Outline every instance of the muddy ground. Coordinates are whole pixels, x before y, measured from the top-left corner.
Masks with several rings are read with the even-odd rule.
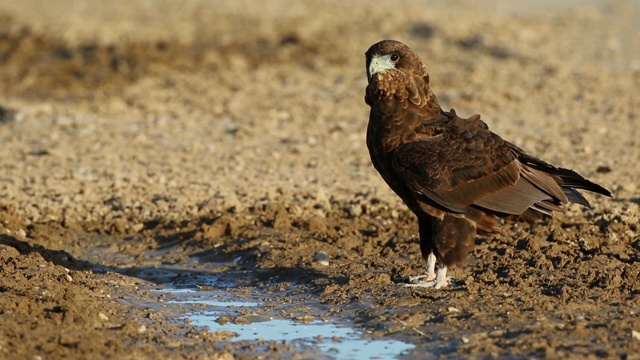
[[[640,4],[632,1],[543,1],[534,6],[503,1],[481,2],[278,1],[65,1],[4,0],[0,8],[0,359],[160,358],[311,357],[323,355],[287,342],[229,341],[227,336],[192,325],[162,307],[166,297],[148,290],[162,287],[215,288],[217,279],[234,281],[233,293],[240,298],[260,294],[282,318],[339,318],[373,337],[396,339],[415,345],[408,357],[640,358],[640,89]],[[414,219],[371,167],[364,141],[368,110],[364,102],[364,50],[383,37],[401,40],[415,49],[430,68],[433,87],[443,106],[466,116],[479,112],[494,131],[547,161],[576,170],[613,191],[613,199],[587,195],[594,208],[570,207],[567,212],[533,227],[517,222],[504,223],[504,235],[478,238],[469,263],[453,272],[455,285],[439,291],[397,286],[403,277],[422,273]],[[312,261],[320,250],[330,255],[328,267]]]

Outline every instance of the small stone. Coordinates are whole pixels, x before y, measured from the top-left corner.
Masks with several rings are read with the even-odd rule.
[[[386,335],[396,333],[401,331],[405,329],[407,327],[403,325],[395,325],[389,327],[386,333]]]
[[[454,307],[448,307],[448,312],[454,313],[458,313],[460,310]]]
[[[181,341],[173,340],[167,340],[164,345],[169,348],[172,349],[181,347],[183,345]]]
[[[219,331],[212,333],[213,336],[218,339],[225,340],[231,339],[240,335],[236,333],[231,331],[225,330],[221,330],[223,331]]]
[[[224,325],[230,322],[231,318],[231,316],[229,315],[224,315],[215,320],[215,322],[221,325]]]
[[[237,324],[245,325],[250,324],[257,322],[262,322],[270,320],[267,317],[255,314],[247,314],[245,315],[241,315],[235,318],[233,322]]]
[[[106,321],[110,320],[109,319],[104,313],[100,312],[99,312],[98,316],[101,320]]]
[[[325,209],[330,209],[331,205],[330,200],[325,191],[322,187],[319,187],[316,194],[316,199],[319,204]]]
[[[348,216],[352,218],[357,217],[362,214],[362,208],[360,205],[356,204],[351,204],[344,207],[344,211],[348,214]]]
[[[328,266],[329,264],[329,260],[330,258],[328,254],[323,251],[318,251],[314,256],[313,261],[319,264],[324,266]]]
[[[632,337],[632,338],[637,340],[640,341],[640,331],[631,330],[633,331],[631,331]]]
[[[138,328],[137,332],[141,334],[145,333],[147,329],[145,325],[144,324],[142,325]]]
[[[461,341],[465,344],[469,343],[470,341],[470,339],[468,337],[464,336],[462,336]]]
[[[314,321],[315,319],[315,317],[310,315],[303,315],[295,317],[295,320],[305,323],[310,323]]]
[[[136,233],[138,233],[144,229],[144,224],[142,223],[138,223],[132,226],[132,230]]]

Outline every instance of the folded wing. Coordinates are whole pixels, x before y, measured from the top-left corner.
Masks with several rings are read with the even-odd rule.
[[[555,167],[533,157],[489,131],[478,115],[468,119],[457,118],[453,112],[453,117],[445,127],[439,122],[438,135],[425,137],[402,145],[394,152],[392,162],[394,171],[413,192],[418,202],[457,213],[469,213],[473,206],[499,213],[515,215],[520,215],[528,209],[551,215],[553,211],[562,211],[561,205],[570,201],[589,206],[588,202],[575,188],[593,191],[608,195],[608,191],[585,179],[573,171]],[[435,132],[432,128],[429,133]]]

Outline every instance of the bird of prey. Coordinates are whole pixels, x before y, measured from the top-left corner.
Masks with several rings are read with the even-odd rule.
[[[404,202],[418,219],[421,255],[426,261],[426,274],[410,280],[409,286],[442,288],[448,285],[447,268],[456,265],[461,266],[472,248],[477,233],[499,233],[497,217],[520,216],[531,223],[544,215],[552,216],[554,212],[563,210],[563,205],[570,202],[590,207],[589,203],[577,190],[582,189],[609,196],[611,192],[571,170],[554,166],[529,154],[489,130],[487,124],[476,114],[466,119],[458,116],[454,110],[443,111],[430,87],[430,78],[423,61],[408,47],[399,41],[385,40],[372,45],[365,54],[368,84],[364,101],[371,107],[367,133],[367,145],[373,165],[389,186]]]

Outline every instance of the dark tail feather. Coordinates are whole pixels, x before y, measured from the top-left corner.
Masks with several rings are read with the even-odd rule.
[[[592,208],[590,204],[578,191],[573,188],[567,187],[563,187],[563,191],[567,197],[570,202],[579,204],[588,208]]]
[[[593,192],[601,194],[606,196],[611,197],[611,193],[606,189],[601,186],[586,179],[574,171],[572,170],[561,168],[556,168],[556,172],[551,172],[551,174],[559,176],[563,183],[563,187],[567,187],[571,188],[582,189]],[[578,195],[582,200],[586,201],[582,196],[578,194]],[[576,202],[580,203],[579,201]]]
[[[571,201],[585,206],[590,207],[588,201],[579,193],[575,189],[582,189],[611,197],[611,192],[601,186],[586,179],[575,171],[568,169],[556,167],[544,161],[531,156],[519,148],[512,144],[510,144],[512,148],[516,153],[522,163],[557,177],[562,181],[561,185],[565,194]]]

